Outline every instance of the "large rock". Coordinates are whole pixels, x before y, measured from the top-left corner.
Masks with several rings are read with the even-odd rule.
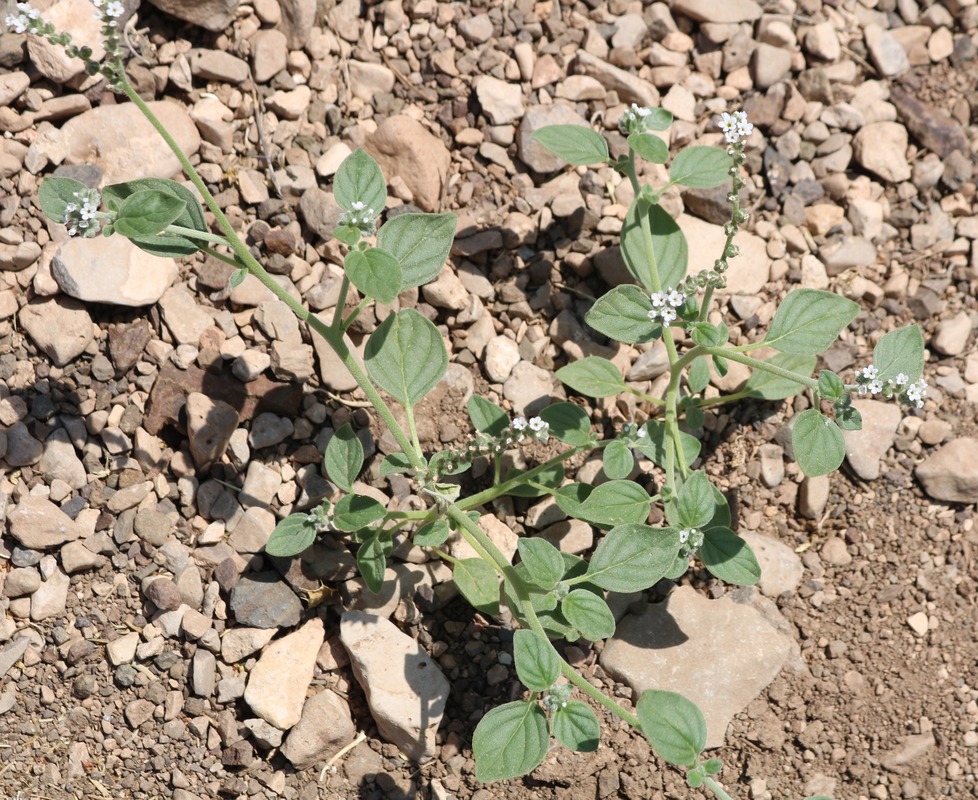
[[[214,32],[223,32],[234,19],[239,0],[150,0],[151,4],[168,14],[177,18]]]
[[[978,502],[978,439],[963,437],[952,441],[938,450],[917,466],[915,473],[925,492],[931,497],[939,501],[971,504]]]
[[[221,400],[213,399],[204,394],[195,392],[188,394],[186,405],[187,423],[191,453],[199,470],[204,474],[216,462],[222,458],[239,421],[239,415],[231,405]]]
[[[689,587],[678,587],[661,603],[648,605],[638,614],[630,613],[621,620],[614,638],[607,640],[600,662],[610,675],[629,684],[636,702],[644,691],[654,689],[678,692],[697,704],[707,721],[707,748],[722,746],[727,726],[733,716],[747,706],[778,674],[790,650],[791,642],[772,627],[756,609],[725,598],[708,600]]]
[[[725,0],[721,2],[714,0],[675,0],[671,5],[673,14],[679,14],[700,22],[719,23],[733,23],[750,22],[757,19],[761,16],[762,10],[760,6],[752,0]]]
[[[139,248],[122,235],[109,237],[100,236],[91,240],[72,238],[61,245],[51,261],[51,272],[62,291],[80,300],[115,305],[135,307],[155,304],[178,276],[178,266],[174,259],[155,256]]]
[[[104,185],[145,177],[172,178],[181,173],[180,163],[165,144],[159,134],[133,103],[99,106],[67,121],[62,128],[69,149],[64,163],[68,165],[93,164],[102,169]],[[169,101],[155,101],[148,103],[149,108],[163,124],[188,156],[197,152],[201,140],[196,126],[180,104]]]
[[[432,212],[440,209],[443,188],[447,179],[451,158],[448,150],[441,140],[427,131],[420,123],[405,115],[396,115],[385,120],[365,144],[365,149],[376,159],[388,181],[397,176],[401,178],[413,194],[415,204],[424,211]]]
[[[83,488],[87,482],[87,471],[77,454],[67,431],[61,427],[52,432],[45,442],[43,453],[37,467],[49,486],[52,480],[58,479],[63,481],[75,490]]]
[[[575,125],[590,128],[590,124],[570,106],[560,103],[550,105],[535,106],[526,111],[521,120],[517,140],[519,158],[534,171],[542,173],[556,172],[566,166],[566,162],[558,158],[532,139],[534,133],[541,128],[551,125]]]
[[[83,304],[72,298],[57,296],[50,298],[35,298],[21,308],[18,318],[25,332],[56,366],[63,367],[83,352],[94,339],[93,321]]]
[[[409,757],[419,761],[434,755],[436,748],[436,732],[442,718],[450,689],[449,683],[433,659],[421,650],[416,640],[401,632],[393,623],[379,616],[353,611],[342,614],[340,630],[342,644],[349,653],[354,674],[366,694],[369,707],[382,736],[396,745]]]
[[[864,125],[853,139],[853,153],[857,162],[866,169],[887,181],[898,182],[909,180],[912,173],[906,154],[908,145],[908,137],[906,128],[901,123],[885,121]]]
[[[301,717],[307,690],[312,680],[317,656],[325,637],[322,619],[315,618],[296,631],[274,642],[267,647],[250,673],[243,699],[257,715],[279,729],[286,730],[298,723]]]
[[[277,0],[281,11],[281,17],[278,27],[287,36],[287,42],[289,50],[300,50],[308,43],[315,21],[317,6],[316,0]]]
[[[904,414],[897,403],[869,399],[853,401],[853,406],[862,416],[862,429],[857,431],[844,431],[846,458],[849,465],[860,479],[870,481],[879,477],[881,470],[881,459],[893,443],[898,426]]]
[[[166,291],[161,298],[159,304],[164,321],[178,344],[198,345],[201,335],[214,324],[211,315],[196,303],[192,294],[182,286],[175,286]]]
[[[606,89],[616,91],[622,101],[648,107],[658,106],[659,94],[655,87],[635,75],[617,67],[583,50],[578,50],[575,60],[575,69],[577,73],[586,75],[596,79]]]
[[[46,498],[29,496],[19,502],[17,506],[8,514],[10,535],[26,548],[36,550],[51,549],[82,537],[85,533],[84,529]]]
[[[298,769],[306,769],[321,760],[329,758],[352,740],[356,732],[347,703],[333,691],[325,689],[305,701],[301,718],[291,731],[280,752]]]
[[[509,124],[522,117],[524,110],[521,87],[519,83],[512,83],[489,76],[483,76],[476,83],[476,94],[484,112],[491,122],[495,125]]]
[[[94,17],[92,4],[87,0],[61,0],[43,11],[43,19],[53,24],[55,31],[70,31],[73,44],[92,48],[92,58],[100,62],[105,56],[101,33],[101,23]],[[27,40],[29,59],[40,73],[56,83],[65,83],[78,76],[84,75],[85,65],[81,59],[68,57],[61,45],[54,44],[43,37],[30,35]]]
[[[729,260],[729,268],[726,273],[727,285],[719,294],[737,294],[758,295],[769,280],[771,260],[768,256],[764,240],[754,234],[744,230],[739,230],[734,240],[740,251],[739,255]],[[722,251],[726,238],[722,225],[715,225],[695,217],[683,214],[677,221],[687,239],[689,250],[689,274],[695,274],[705,269],[711,269]]]

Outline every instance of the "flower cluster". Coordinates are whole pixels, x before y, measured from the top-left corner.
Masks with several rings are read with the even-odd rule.
[[[539,416],[533,417],[529,420],[521,416],[515,418],[510,425],[511,430],[515,432],[516,441],[521,443],[527,434],[535,439],[542,441],[547,441],[549,434],[549,424],[543,420]]]
[[[926,396],[927,383],[922,379],[914,383],[910,383],[908,376],[902,372],[897,374],[894,378],[884,380],[880,377],[878,368],[871,364],[860,370],[856,370],[857,391],[859,395],[875,395],[879,394],[887,398],[896,397],[905,404],[919,409],[923,408],[923,401]]]
[[[97,20],[101,21],[107,18],[115,21],[125,13],[125,8],[122,2],[118,0],[91,0],[97,11],[93,16]]]
[[[652,293],[650,297],[653,308],[648,313],[649,320],[660,321],[664,325],[670,325],[678,316],[678,309],[682,307],[686,300],[686,295],[676,290],[667,290],[660,292]]]
[[[724,112],[718,122],[719,126],[724,133],[727,142],[731,144],[736,144],[749,138],[753,131],[753,124],[748,121],[745,111],[737,111],[732,113]]]
[[[66,204],[62,222],[67,226],[69,236],[81,236],[86,239],[98,235],[99,229],[97,216],[100,196],[97,190],[93,189],[74,191],[73,196],[76,202],[70,202]]]
[[[365,235],[370,235],[374,233],[375,225],[375,220],[378,212],[371,208],[366,207],[365,203],[361,201],[356,201],[351,204],[351,210],[343,213],[340,218],[339,223],[345,225],[358,229]]]
[[[645,107],[640,107],[633,103],[630,108],[623,113],[619,120],[619,130],[625,135],[644,132],[649,129],[648,123],[652,114],[652,109]]]
[[[679,536],[680,548],[679,555],[685,558],[689,558],[702,546],[704,539],[704,535],[701,529],[695,528],[684,528],[679,531]]]
[[[8,15],[5,20],[5,24],[15,33],[23,33],[30,32],[41,24],[40,12],[36,9],[31,7],[28,3],[19,2],[15,6],[20,13],[17,15]]]

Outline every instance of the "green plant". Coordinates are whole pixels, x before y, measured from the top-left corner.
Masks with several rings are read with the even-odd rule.
[[[334,196],[345,213],[334,235],[348,247],[337,310],[330,324],[319,320],[278,285],[249,252],[187,158],[125,78],[116,27],[120,3],[100,4],[109,61],[102,67],[26,6],[7,23],[58,42],[138,106],[174,152],[215,218],[220,234],[211,233],[195,195],[173,180],[141,179],[94,190],[64,177],[44,180],[37,198],[44,213],[79,237],[120,234],[154,255],[185,256],[201,251],[235,266],[232,284],[251,273],[329,344],[359,385],[401,449],[381,464],[381,475],[406,474],[431,505],[422,511],[390,511],[375,499],[354,493],[354,483],[364,467],[364,450],[349,424],[340,428],[326,446],[323,470],[344,495],[336,503],[288,516],[277,525],[265,550],[272,556],[297,556],[321,536],[348,536],[368,588],[378,592],[396,539],[408,538],[453,564],[456,587],[475,608],[494,615],[505,601],[522,627],[514,635],[514,666],[531,697],[492,709],[479,723],[472,742],[480,781],[504,780],[531,772],[544,758],[552,736],[572,750],[594,750],[601,734],[597,716],[586,703],[570,699],[575,688],[644,733],[662,759],[685,770],[688,784],[729,798],[714,777],[723,765],[716,759],[701,760],[707,734],[701,712],[675,692],[649,691],[640,697],[634,714],[594,687],[558,655],[552,640],[608,639],[616,628],[604,591],[633,592],[682,576],[696,557],[718,579],[747,586],[760,579],[759,565],[747,544],[732,530],[728,502],[702,469],[695,469],[705,408],[745,398],[779,401],[808,390],[813,406],[796,417],[793,429],[794,456],[807,475],[822,475],[838,468],[844,455],[842,429],[858,429],[861,421],[850,400],[853,394],[881,394],[918,408],[922,403],[923,337],[915,326],[882,336],[868,365],[851,385],[827,369],[813,377],[816,359],[857,315],[858,304],[830,292],[802,289],[787,294],[763,339],[748,345],[730,346],[726,324],[707,321],[716,290],[724,287],[729,259],[738,255],[734,237],[747,216],[739,205],[744,144],[752,129],[742,112],[722,115],[728,148],[688,147],[671,159],[666,143],[656,135],[673,121],[666,110],[630,108],[621,119],[629,153],[612,159],[605,138],[587,128],[557,125],[537,132],[537,141],[572,165],[608,164],[627,177],[635,193],[621,235],[622,257],[636,283],[614,287],[595,302],[585,318],[594,330],[621,343],[638,344],[662,339],[670,364],[664,398],[631,387],[611,361],[591,356],[561,367],[556,374],[571,390],[596,399],[631,392],[661,415],[601,437],[579,405],[556,402],[528,421],[483,398],[472,397],[467,408],[476,433],[466,446],[428,453],[420,446],[414,410],[447,371],[448,353],[435,325],[413,309],[390,313],[369,338],[362,364],[352,353],[345,333],[368,302],[391,303],[402,292],[434,280],[448,256],[456,226],[452,214],[401,214],[375,228],[387,199],[387,184],[377,164],[360,149],[343,162],[334,179]],[[520,561],[514,566],[476,523],[476,510],[507,494],[525,497],[551,496],[566,514],[606,531],[589,560],[565,554],[541,538],[524,537],[518,544]],[[671,185],[710,188],[731,181],[731,216],[723,249],[710,270],[689,275],[686,236],[659,203]],[[557,455],[526,470],[503,473],[501,454],[532,440],[547,441],[551,436],[566,446]],[[608,481],[595,486],[565,480],[566,461],[599,450]],[[706,397],[711,368],[724,375],[731,360],[756,370],[739,393]],[[492,459],[491,486],[463,498],[458,477],[478,458]],[[636,451],[664,471],[655,495],[630,479]],[[669,180],[658,188],[638,184],[637,158],[669,166]],[[456,559],[440,549],[454,531],[478,553],[476,558]],[[342,314],[351,283],[364,298],[349,314]],[[646,524],[656,503],[664,509],[665,526]],[[776,351],[767,361],[748,355],[760,346]],[[398,423],[387,398],[401,405],[407,425]]]

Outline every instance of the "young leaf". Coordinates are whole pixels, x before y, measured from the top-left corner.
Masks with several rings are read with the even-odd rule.
[[[650,133],[634,133],[629,135],[627,141],[630,148],[643,158],[652,163],[665,164],[669,158],[669,148],[661,138]]]
[[[709,366],[708,362],[705,358],[699,357],[690,364],[687,376],[687,384],[691,394],[698,394],[704,390],[709,383],[710,377]]]
[[[670,182],[696,188],[710,188],[721,185],[730,180],[729,172],[732,162],[730,157],[722,148],[705,146],[690,146],[680,151],[674,159],[670,167]]]
[[[680,523],[685,528],[702,528],[710,521],[714,514],[715,506],[713,488],[705,472],[697,471],[692,473],[680,489],[677,504],[677,511]]]
[[[823,399],[833,402],[845,397],[847,393],[843,382],[837,374],[829,370],[822,370],[819,375],[818,382],[819,392]]]
[[[419,528],[412,537],[413,544],[420,546],[436,547],[444,543],[448,538],[450,534],[450,529],[446,520],[442,519],[438,519],[424,525]]]
[[[655,131],[664,131],[671,125],[674,119],[672,112],[662,108],[650,108],[648,115],[642,117],[643,127],[648,130]]]
[[[337,239],[351,247],[356,246],[362,235],[360,229],[350,225],[340,225],[332,231],[332,235]]]
[[[374,594],[379,594],[383,587],[387,556],[384,544],[375,533],[362,543],[357,552],[356,557],[359,571],[370,591]]]
[[[229,279],[229,284],[232,289],[240,285],[244,281],[248,274],[247,268],[239,268],[233,271]]]
[[[541,128],[533,134],[532,139],[537,142],[553,154],[574,166],[587,166],[607,163],[609,159],[608,145],[604,137],[589,128],[576,125],[552,125]]]
[[[125,199],[120,206],[115,224],[116,231],[127,238],[156,235],[178,219],[186,208],[184,202],[171,194],[154,190],[142,190],[134,193]]]
[[[432,322],[413,309],[405,309],[387,317],[370,336],[365,349],[365,363],[371,378],[383,389],[405,406],[417,404],[437,383],[447,370],[447,351],[441,334]]]
[[[521,538],[518,542],[518,549],[523,563],[526,567],[529,580],[543,589],[548,590],[552,589],[563,576],[565,571],[565,565],[560,552],[549,542],[540,538]]]
[[[569,701],[554,712],[551,718],[551,729],[555,738],[565,746],[577,752],[591,752],[597,749],[600,737],[600,726],[598,718],[592,709],[584,703],[577,701]]]
[[[554,464],[535,475],[533,483],[554,490],[560,487],[565,477],[565,473],[562,464]],[[505,492],[512,496],[532,498],[540,497],[549,493],[546,488],[539,488],[533,485],[519,483]],[[509,470],[504,476],[504,481],[510,481],[516,479],[526,471],[516,470]]]
[[[509,779],[528,774],[542,762],[547,753],[550,739],[546,715],[538,703],[527,701],[515,701],[497,707],[489,711],[479,722],[473,735],[472,745],[476,766],[476,779],[480,782],[489,782]]]
[[[568,515],[596,525],[613,526],[628,523],[644,522],[648,515],[651,500],[646,490],[632,481],[614,480],[592,487],[582,484],[573,484],[560,488],[554,496],[558,505]]]
[[[328,478],[345,492],[349,493],[353,491],[352,486],[363,466],[364,454],[362,444],[349,423],[345,423],[340,429],[336,431],[327,445],[324,458],[324,465]]]
[[[924,342],[920,329],[916,324],[911,326],[889,332],[879,340],[874,349],[873,365],[878,369],[878,378],[882,381],[893,380],[900,373],[906,374],[909,383],[915,383],[922,374],[924,365]]]
[[[524,629],[514,631],[513,648],[514,662],[518,678],[531,691],[546,691],[552,687],[560,675],[560,665],[559,658],[553,647],[546,638],[535,632]]]
[[[409,472],[413,467],[412,463],[405,453],[393,453],[386,456],[381,464],[380,475],[387,476],[397,474],[403,474]]]
[[[649,319],[648,314],[652,307],[649,295],[633,284],[624,284],[615,287],[598,299],[585,316],[587,323],[597,331],[617,341],[630,344],[647,342],[661,336],[661,325]]]
[[[574,589],[561,602],[561,610],[567,620],[581,632],[582,636],[590,641],[599,641],[613,636],[615,631],[615,619],[613,614],[603,598],[589,591],[582,589]]]
[[[661,287],[675,288],[686,275],[688,264],[688,244],[685,236],[673,218],[658,205],[651,205],[639,196],[632,204],[626,214],[621,234],[621,253],[630,273],[647,292],[656,291],[652,269],[657,271]],[[651,235],[652,248],[650,252],[643,225],[647,228]]]
[[[789,293],[778,309],[763,343],[781,352],[802,355],[816,355],[827,349],[836,339],[841,331],[854,320],[860,309],[855,302],[828,291],[812,289],[799,289]]]
[[[572,362],[557,370],[556,375],[562,382],[575,391],[588,397],[601,398],[616,395],[625,390],[625,384],[620,371],[616,366],[606,359],[594,356],[589,356],[577,361]]]
[[[378,248],[371,248],[365,251],[350,250],[344,260],[344,270],[352,283],[367,297],[373,298],[383,303],[392,303],[401,290],[402,276],[401,266],[396,258],[385,250]]]
[[[860,412],[851,405],[839,407],[838,405],[834,407],[835,417],[835,421],[842,430],[847,430],[854,431],[862,429],[862,420]]]
[[[350,494],[343,497],[335,504],[334,511],[333,524],[338,530],[351,532],[360,530],[383,518],[387,512],[384,506],[375,499],[370,497]]]
[[[611,480],[622,480],[628,477],[634,467],[634,459],[630,449],[625,443],[617,440],[610,442],[603,450],[603,470],[607,478]]]
[[[139,191],[150,190],[169,194],[183,201],[185,209],[172,224],[204,232],[210,232],[200,202],[190,189],[173,180],[153,178],[143,178],[108,186],[103,191],[103,197],[107,205],[116,210],[120,208],[125,199]],[[131,241],[145,251],[157,256],[178,258],[196,253],[203,242],[178,234],[167,234],[135,237],[130,237]]]
[[[588,580],[601,588],[612,591],[625,592],[641,591],[652,586],[660,580],[672,566],[679,549],[678,534],[670,528],[656,529],[640,524],[629,524],[615,527],[600,541],[587,568]]]
[[[793,380],[756,368],[742,389],[745,396],[771,401],[787,399],[796,395],[806,387]],[[777,353],[764,363],[810,377],[815,368],[817,357],[813,355],[799,355],[784,353]]]
[[[334,177],[333,188],[335,198],[340,207],[347,212],[355,211],[353,203],[362,203],[377,215],[383,212],[387,198],[386,183],[378,164],[363,149],[359,148],[341,163]]]
[[[78,199],[74,196],[76,192],[86,192],[90,189],[84,184],[74,179],[61,177],[48,177],[42,181],[38,190],[38,202],[44,214],[53,221],[60,224],[64,224],[67,205],[72,204],[78,205]]]
[[[707,322],[696,322],[691,327],[691,337],[696,344],[713,347],[717,347],[721,346],[727,342],[729,337],[729,331],[726,325],[721,322],[718,326]]]
[[[706,743],[706,724],[702,713],[696,705],[681,695],[673,692],[649,690],[642,694],[635,708],[642,725],[642,729],[657,754],[669,763],[690,768],[696,763]]]
[[[704,532],[704,541],[699,550],[698,554],[706,567],[716,577],[729,583],[742,586],[754,585],[759,581],[761,574],[760,568],[755,556],[747,542],[727,527],[715,527]]]
[[[314,542],[317,534],[317,525],[308,513],[296,513],[288,516],[279,522],[273,530],[265,547],[265,551],[269,556],[286,557],[293,556],[303,552]]]
[[[469,558],[460,560],[454,564],[453,576],[455,584],[459,591],[474,608],[492,616],[498,616],[500,600],[499,577],[490,565],[480,558]]]
[[[795,459],[805,474],[810,477],[816,477],[830,473],[839,467],[845,455],[845,442],[841,431],[837,424],[814,409],[808,409],[796,417],[792,429],[792,443]]]
[[[507,412],[496,404],[478,395],[473,395],[468,402],[467,407],[470,418],[475,429],[493,436],[499,436],[508,426],[510,421]]]
[[[651,420],[645,424],[646,436],[639,440],[635,447],[657,465],[664,468],[667,462],[666,447],[672,447],[672,441],[663,422],[655,420]],[[685,432],[680,432],[679,436],[684,459],[687,466],[691,465],[699,455],[701,444],[699,440]]]
[[[437,214],[403,213],[387,221],[377,232],[377,246],[392,255],[400,264],[401,276],[399,292],[429,283],[438,276],[449,255],[454,239],[457,223],[456,215],[449,213]]]
[[[571,403],[564,402],[551,405],[541,411],[540,415],[543,420],[549,424],[550,434],[560,441],[573,446],[579,446],[587,443],[591,440],[590,427],[590,420],[583,409]]]

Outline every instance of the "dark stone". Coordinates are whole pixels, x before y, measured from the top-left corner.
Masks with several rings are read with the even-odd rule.
[[[731,208],[726,199],[729,193],[729,186],[723,185],[709,189],[688,189],[682,192],[682,197],[686,211],[713,224],[722,225],[730,221],[731,215]],[[749,195],[747,189],[743,188],[740,193],[740,202],[742,208],[749,205]]]
[[[222,763],[228,767],[248,767],[254,762],[255,756],[254,748],[249,742],[242,740],[231,745],[223,750],[222,757]]]
[[[946,158],[954,151],[968,150],[968,139],[962,126],[947,114],[933,106],[922,102],[898,85],[893,85],[890,91],[890,98],[896,106],[902,120],[911,134],[920,144],[936,153],[942,158]]]
[[[302,604],[294,593],[275,572],[248,573],[240,578],[230,595],[230,605],[238,624],[261,628],[292,627],[299,622],[302,611]]]
[[[213,576],[222,590],[227,594],[231,592],[238,581],[239,573],[234,561],[232,558],[226,558],[215,567]]]
[[[122,664],[115,670],[114,679],[117,685],[122,688],[129,688],[134,684],[137,673],[134,667],[128,664]]]
[[[78,699],[83,700],[87,699],[94,695],[98,690],[98,685],[94,676],[90,674],[86,674],[78,677],[74,682],[72,688],[73,695]]]
[[[777,198],[781,197],[788,185],[791,168],[791,161],[771,147],[767,147],[763,156],[763,170],[771,195]]]
[[[149,582],[143,594],[160,610],[172,610],[178,608],[183,603],[181,594],[175,583],[171,579],[164,577],[159,577]]]
[[[76,664],[93,653],[95,651],[95,647],[93,643],[86,639],[76,639],[69,647],[65,659],[66,663],[70,665]]]
[[[103,170],[99,166],[92,164],[79,164],[75,165],[61,165],[53,172],[53,176],[69,178],[76,180],[84,184],[90,188],[97,188],[101,182],[103,177]]]
[[[146,320],[139,320],[129,324],[114,324],[109,326],[108,335],[108,341],[109,353],[117,374],[124,374],[132,368],[144,352],[146,347],[152,338],[152,328]]]

